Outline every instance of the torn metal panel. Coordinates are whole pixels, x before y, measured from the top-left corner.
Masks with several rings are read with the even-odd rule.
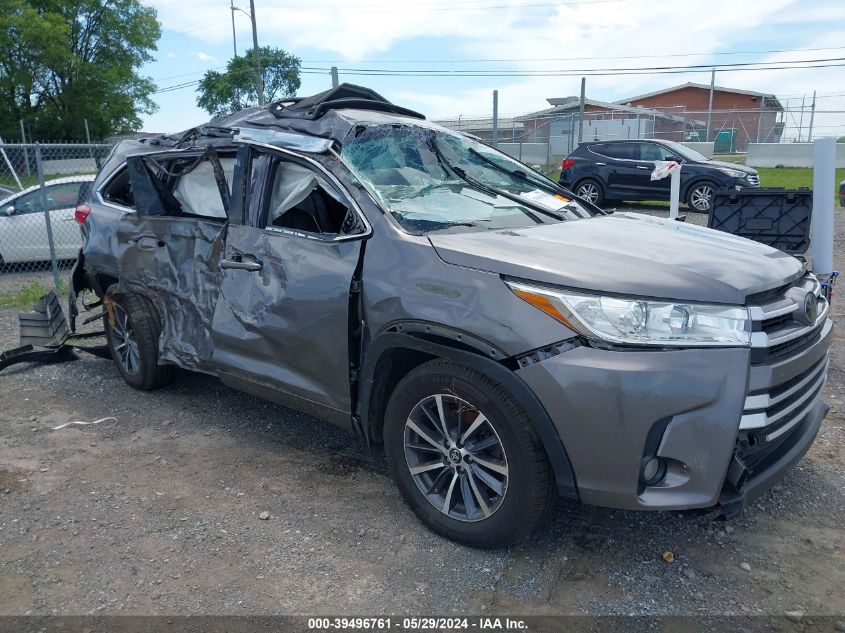
[[[126,245],[119,259],[120,290],[137,292],[151,298],[159,311],[162,328],[159,349],[161,362],[171,362],[183,367],[209,372],[213,372],[212,357],[211,325],[220,285],[221,277],[219,266],[227,227],[221,222],[191,218],[152,217],[142,218],[129,216],[121,224],[118,240]]]
[[[333,140],[272,129],[252,129],[246,128],[240,130],[233,140],[246,143],[253,142],[271,145],[285,149],[315,153],[324,153],[329,151],[333,144]]]
[[[20,340],[21,346],[58,347],[64,344],[69,334],[68,325],[64,313],[61,308],[58,298],[54,292],[50,292],[33,303],[31,312],[18,314],[20,329]]]

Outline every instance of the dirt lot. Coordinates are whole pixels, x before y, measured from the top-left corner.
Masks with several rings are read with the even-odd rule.
[[[302,415],[225,388],[213,378],[181,372],[168,388],[154,393],[135,392],[124,384],[111,362],[84,355],[78,361],[52,365],[19,365],[0,375],[0,614],[355,614],[378,613],[409,614],[782,614],[791,610],[816,615],[845,614],[845,417],[845,348],[839,330],[825,396],[833,408],[811,453],[771,492],[731,523],[676,513],[631,513],[560,503],[551,521],[531,541],[505,551],[485,552],[459,546],[428,533],[403,504],[382,463],[369,460],[366,447],[348,434]],[[18,333],[14,310],[0,311],[0,350],[14,345]],[[838,211],[838,268],[845,271],[845,213]],[[53,427],[72,420],[94,420],[108,416],[117,418],[94,426]],[[841,318],[845,304],[840,294],[833,315]],[[663,562],[662,553],[673,552],[674,563]]]

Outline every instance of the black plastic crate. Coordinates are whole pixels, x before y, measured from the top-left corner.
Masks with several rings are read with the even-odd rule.
[[[755,188],[736,190],[719,190],[715,193],[713,205],[708,220],[708,227],[757,241],[791,254],[803,254],[809,248],[813,190],[806,188],[791,190],[780,188]]]

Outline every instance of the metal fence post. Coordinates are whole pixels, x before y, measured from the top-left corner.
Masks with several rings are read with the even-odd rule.
[[[55,292],[60,293],[60,279],[56,254],[49,207],[47,199],[43,165],[42,153],[40,144],[36,143],[35,150],[36,163],[39,182],[40,200],[43,211],[49,248],[51,265],[54,278]]]
[[[24,120],[20,118],[21,141],[23,145],[23,152],[24,160],[27,176],[31,175],[28,151],[26,147],[27,140],[26,140]]]

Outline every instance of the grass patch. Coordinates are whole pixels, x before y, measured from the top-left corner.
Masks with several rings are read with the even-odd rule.
[[[712,160],[735,163],[744,165],[746,161],[746,154],[729,154],[727,155],[714,155]]]
[[[782,187],[792,189],[802,187],[807,187],[812,188],[813,184],[813,168],[806,168],[785,167],[781,168],[756,168],[759,173],[762,187]],[[845,168],[836,169],[835,179],[835,188],[834,195],[838,196],[839,183],[845,178]]]
[[[0,293],[0,308],[15,308],[29,310],[33,303],[51,291],[40,282],[34,282],[13,292]],[[68,290],[67,284],[64,280],[60,280],[59,288],[56,289],[56,294],[61,295],[66,294]]]
[[[18,174],[23,190],[39,184],[38,173],[33,173],[29,175]],[[18,192],[17,183],[11,175],[3,174],[0,178],[0,185],[8,187]],[[69,174],[53,175],[45,178],[45,183],[61,178],[90,175],[90,171],[86,173],[73,173]]]

